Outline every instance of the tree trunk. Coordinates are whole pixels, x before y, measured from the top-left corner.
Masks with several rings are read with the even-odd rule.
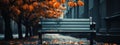
[[[11,21],[10,18],[9,14],[10,12],[8,10],[4,9],[3,11],[2,9],[2,14],[5,24],[5,40],[8,40],[13,39],[11,26],[10,21]]]
[[[8,40],[13,39],[11,26],[10,21],[10,19],[9,18],[5,18],[5,39]]]
[[[36,24],[35,26],[34,24],[32,31],[33,31],[33,35],[37,35],[38,33],[38,24]]]
[[[30,36],[33,36],[33,32],[30,26],[29,29]]]
[[[23,38],[22,31],[21,19],[21,15],[18,20],[18,35],[19,39],[22,39]]]
[[[25,37],[29,37],[29,30],[28,26],[26,26]]]
[[[33,32],[30,26],[26,26],[25,37],[33,36]]]
[[[36,35],[37,31],[36,33],[36,26],[33,26],[32,31],[33,31],[33,35]]]

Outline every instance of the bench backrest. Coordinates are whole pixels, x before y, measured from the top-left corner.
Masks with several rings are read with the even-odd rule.
[[[75,32],[86,31],[90,30],[90,19],[88,18],[89,19],[82,18],[84,19],[41,19],[42,28],[42,32]]]

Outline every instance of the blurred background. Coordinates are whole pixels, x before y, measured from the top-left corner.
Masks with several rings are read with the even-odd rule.
[[[60,19],[89,19],[93,21],[91,22],[95,22],[95,26],[91,28],[95,28],[96,29],[92,29],[96,31],[94,36],[93,39],[96,44],[102,44],[100,45],[107,44],[119,44],[120,30],[120,8],[119,4],[120,0],[80,0],[84,2],[84,6],[80,6],[72,7],[72,8],[65,3],[64,5],[66,8],[67,9],[62,12],[64,12],[63,14],[64,16]],[[3,11],[2,13],[2,9],[0,9],[0,40],[4,40],[5,38],[5,32],[10,32],[9,30],[11,27],[12,33],[13,38],[17,38],[19,37],[18,35],[19,31],[18,24],[15,20],[11,19],[10,20],[10,28],[8,28],[8,31],[5,31],[5,22],[2,15]],[[82,39],[86,41],[88,45],[89,45],[90,42],[89,41],[87,38],[83,38],[86,37],[87,34],[85,33],[86,34],[84,37],[84,33],[71,33],[65,34],[60,33],[60,34],[43,34],[42,36],[45,38],[47,37],[45,36],[50,36],[51,40],[53,35],[54,38],[54,35],[56,35],[60,38],[59,36],[67,38],[68,37],[73,38],[73,37],[75,38],[70,40],[82,40]],[[34,35],[38,35],[38,34],[41,29],[42,28],[40,22],[41,24],[41,19],[36,26],[37,29],[35,30],[39,31],[35,33],[38,33]],[[21,24],[22,36],[25,37],[25,33],[26,29],[25,24]],[[76,2],[79,0],[74,0],[72,1]],[[75,37],[77,36],[82,36],[80,37]],[[68,2],[68,0],[65,1]],[[92,17],[92,19],[89,18]],[[88,35],[92,36],[89,34],[88,34]],[[1,5],[1,1],[0,3]],[[32,27],[31,29],[33,29]],[[29,33],[28,35],[30,35]],[[32,36],[34,36],[33,34]],[[43,39],[45,40],[47,39]],[[63,40],[65,40],[64,38]],[[44,42],[46,41],[42,41]],[[42,3],[42,0],[41,1]]]

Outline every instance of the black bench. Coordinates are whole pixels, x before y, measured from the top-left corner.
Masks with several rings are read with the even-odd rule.
[[[87,19],[83,18],[81,19],[41,19],[40,25],[41,24],[42,25],[42,29],[39,30],[39,36],[41,39],[41,35],[45,33],[89,33],[90,34],[90,38],[89,38],[91,41],[90,40],[91,44],[92,45],[93,41],[93,36],[96,34],[93,32],[97,32],[94,30],[90,30],[90,19],[89,18]]]

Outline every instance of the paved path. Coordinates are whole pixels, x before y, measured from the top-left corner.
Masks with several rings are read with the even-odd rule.
[[[75,44],[73,45],[82,44],[89,45],[89,41],[85,38],[77,38],[69,36],[67,36],[59,34],[45,34],[41,37],[43,38],[43,43],[56,44],[62,45],[65,44],[73,44],[71,45]]]
[[[52,44],[59,45],[63,45],[68,44],[71,45],[69,44],[74,45],[78,45],[78,41],[80,43],[84,43],[85,45],[89,45],[88,40],[87,40],[84,38],[77,38],[69,36],[67,36],[59,34],[44,34],[42,35],[43,43],[47,43],[46,42],[48,43],[49,41],[49,45],[51,44],[54,45]],[[17,40],[19,39],[17,39],[9,41],[0,41],[0,45],[2,44],[3,45],[40,45],[40,40],[38,36],[34,36],[29,38],[19,40],[21,39]]]
[[[19,40],[21,39],[16,39],[8,41],[0,41],[0,45],[41,45],[39,43],[40,41],[38,37],[39,36],[34,36],[30,38],[23,39]]]

